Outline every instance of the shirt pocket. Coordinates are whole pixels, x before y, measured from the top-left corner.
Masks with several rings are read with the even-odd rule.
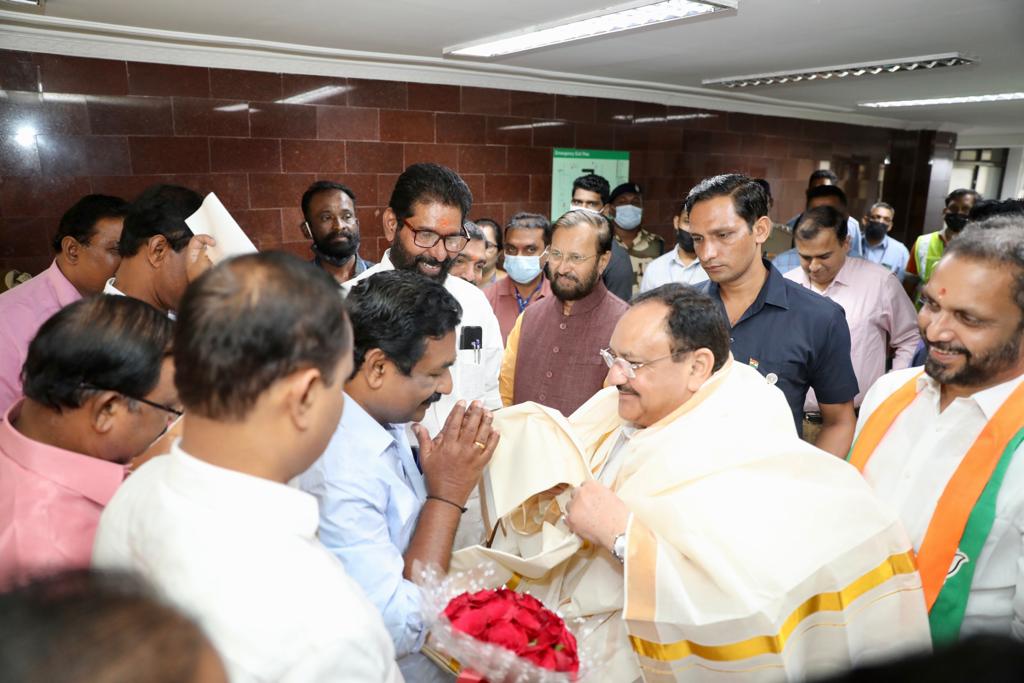
[[[457,388],[457,398],[468,401],[485,399],[489,386],[497,386],[497,371],[500,367],[500,359],[501,349],[484,348],[479,350],[471,349],[462,349],[457,351],[457,359],[455,380]]]

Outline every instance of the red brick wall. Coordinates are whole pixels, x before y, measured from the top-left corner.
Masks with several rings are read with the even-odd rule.
[[[842,178],[855,213],[877,197],[878,166],[889,151],[893,130],[711,111],[712,117],[673,121],[670,117],[698,110],[626,101],[477,88],[187,67],[0,51],[0,153],[0,267],[37,271],[49,263],[48,241],[62,212],[80,196],[94,191],[131,198],[153,182],[175,182],[206,192],[214,190],[260,248],[284,248],[306,256],[309,252],[300,232],[299,196],[316,179],[338,179],[355,190],[363,234],[363,255],[376,260],[385,247],[379,217],[397,175],[411,162],[434,161],[454,168],[465,178],[474,194],[473,217],[490,216],[502,222],[518,210],[549,212],[552,146],[629,150],[632,176],[645,188],[645,225],[669,235],[671,217],[688,189],[704,176],[736,170],[769,179],[776,197],[775,220],[786,220],[801,209],[806,178],[821,160],[829,160]],[[277,101],[324,86],[338,86],[337,93],[311,104],[284,104]],[[27,126],[36,130],[36,136],[19,142],[14,136]],[[503,128],[541,122],[560,123],[541,127]]]

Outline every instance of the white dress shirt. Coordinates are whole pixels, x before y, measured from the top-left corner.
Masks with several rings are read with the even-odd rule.
[[[452,294],[462,307],[462,315],[460,324],[455,331],[457,346],[463,327],[476,326],[482,328],[482,348],[478,351],[470,349],[458,349],[456,362],[452,369],[453,391],[429,407],[422,423],[433,437],[441,430],[449,413],[459,400],[480,400],[487,409],[496,410],[502,406],[498,388],[498,380],[504,348],[503,340],[498,321],[488,300],[480,289],[458,277],[448,276],[443,285]],[[352,285],[379,272],[394,270],[388,249],[379,263],[341,285],[346,295]]]
[[[115,296],[128,296],[123,292],[114,285],[116,278],[112,277],[106,281],[103,291],[103,294]],[[176,319],[176,313],[173,311],[168,311],[167,315],[170,320],[175,321]]]
[[[697,257],[689,264],[684,263],[679,256],[679,250],[677,246],[650,262],[645,269],[639,290],[642,293],[669,283],[676,282],[688,285],[695,285],[709,279]]]
[[[186,454],[175,442],[170,454],[149,460],[123,484],[101,516],[93,554],[93,567],[135,570],[151,581],[171,602],[198,621],[223,658],[232,683],[283,681],[301,683],[336,681],[403,681],[394,659],[394,649],[379,614],[336,558],[317,541],[318,512],[316,498],[294,488],[205,463]]]
[[[866,465],[864,475],[880,498],[897,511],[916,551],[920,548],[939,499],[952,476],[985,425],[1024,379],[1024,375],[964,398],[956,398],[943,411],[939,411],[940,385],[923,373],[918,379],[918,395],[900,415],[881,441]],[[1008,467],[996,501],[996,518],[979,557],[967,558],[976,564],[961,631],[962,638],[980,632],[993,632],[1024,639],[1024,480],[1024,449],[1024,445],[1017,451]],[[857,426],[858,436],[866,420],[882,401],[923,369],[915,367],[893,372],[880,378],[865,396]]]

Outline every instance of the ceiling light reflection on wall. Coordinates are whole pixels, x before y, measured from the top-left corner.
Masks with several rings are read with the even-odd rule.
[[[874,108],[891,108],[953,104],[1011,101],[1024,99],[1024,92],[1003,93],[980,95],[943,97],[927,99],[869,102],[861,103],[858,106]]]
[[[506,131],[531,129],[549,127],[556,127],[566,125],[565,122],[559,121],[544,121],[542,122],[538,122],[526,124],[521,124],[501,126],[496,130]]]
[[[959,53],[945,53],[941,54],[893,59],[881,61],[842,65],[819,67],[815,68],[701,80],[704,86],[718,86],[730,88],[739,88],[796,83],[807,81],[841,79],[917,70],[928,70],[973,64],[978,61]]]
[[[612,117],[614,120],[636,124],[671,122],[700,119],[714,118],[718,115],[701,112],[700,113],[680,114],[661,116],[655,116],[635,117],[632,115],[616,115]]]
[[[23,147],[28,148],[35,144],[35,137],[38,132],[33,126],[21,126],[18,129],[14,137],[16,143]]]
[[[344,93],[352,89],[350,86],[323,86],[317,88],[275,101],[275,103],[284,104],[308,104],[318,102]]]
[[[444,56],[491,58],[589,38],[722,12],[737,9],[738,0],[664,0],[660,2],[633,3],[615,6],[546,24],[535,26],[513,33],[509,33],[443,49]]]

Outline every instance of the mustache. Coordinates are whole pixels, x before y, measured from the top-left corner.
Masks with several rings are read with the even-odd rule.
[[[414,264],[424,264],[430,266],[444,267],[453,262],[453,258],[447,258],[442,261],[440,261],[426,254],[420,254],[414,258]]]
[[[428,406],[441,400],[443,395],[439,392],[435,392],[422,403]]]
[[[971,354],[969,350],[964,347],[949,343],[939,342],[931,342],[924,338],[925,344],[928,349],[932,349],[933,348],[946,353],[958,353],[970,358]]]
[[[639,396],[638,392],[630,388],[626,385],[620,385],[616,388],[620,394],[625,394]]]

